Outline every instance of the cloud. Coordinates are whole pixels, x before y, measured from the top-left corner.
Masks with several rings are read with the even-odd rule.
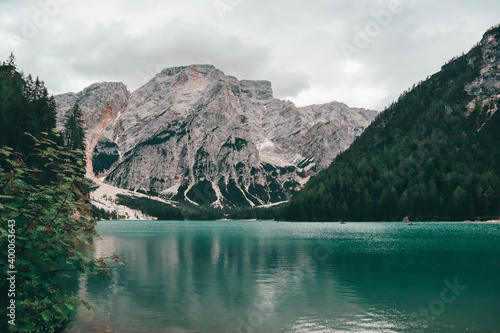
[[[143,84],[163,68],[200,63],[212,64],[226,73],[242,79],[272,80],[275,97],[290,99],[299,105],[337,100],[353,106],[381,109],[414,83],[437,71],[446,60],[467,50],[477,42],[488,27],[499,22],[497,15],[500,5],[496,0],[484,0],[469,2],[418,0],[400,0],[401,11],[390,14],[389,23],[385,22],[383,14],[395,0],[320,0],[314,1],[298,0],[276,1],[254,0],[172,0],[161,2],[153,0],[138,1],[126,0],[88,1],[60,0],[30,0],[22,1],[0,1],[0,57],[6,58],[11,51],[15,51],[20,69],[44,79],[52,94],[79,90],[96,81],[122,81],[132,90]],[[370,34],[368,43],[362,47],[356,44],[360,32]],[[356,52],[346,57],[345,45],[356,46]]]

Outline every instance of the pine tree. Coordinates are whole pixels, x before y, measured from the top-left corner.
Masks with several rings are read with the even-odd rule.
[[[56,126],[55,120],[56,108],[54,98],[49,95],[43,81],[39,80],[38,78],[34,79],[29,75],[25,77],[17,71],[15,63],[15,58],[12,53],[8,60],[0,65],[0,146],[8,146],[14,149],[17,153],[25,154],[29,153],[32,146],[32,139],[24,133],[29,133],[39,139],[43,136],[42,133],[51,133],[51,130]]]
[[[83,151],[85,149],[85,145],[84,140],[85,140],[84,121],[83,114],[81,109],[77,103],[70,110],[64,127],[65,127],[64,135],[65,139],[65,144],[69,150],[79,150]]]
[[[16,68],[15,61],[15,57],[13,53],[11,51],[11,53],[8,58],[7,63],[6,61],[5,65],[14,67],[15,68]]]
[[[16,326],[9,329],[18,332],[62,332],[68,321],[68,314],[80,304],[89,305],[62,288],[59,278],[66,271],[93,272],[100,276],[107,276],[106,260],[89,258],[78,250],[79,245],[89,245],[96,236],[95,223],[90,214],[89,192],[90,184],[84,177],[85,165],[82,152],[84,135],[81,111],[76,105],[72,110],[73,123],[68,125],[71,135],[71,148],[63,147],[61,135],[55,128],[55,100],[49,96],[43,81],[0,67],[0,220],[2,225],[0,229],[0,247],[6,250],[8,240],[12,239],[12,234],[8,232],[7,220],[15,221],[16,261],[8,262],[5,251],[0,262],[0,271],[7,272],[7,262],[17,270],[16,287]],[[7,280],[1,279],[0,290],[6,292]],[[5,318],[0,324],[0,332],[7,332]],[[1,296],[0,306],[6,308],[7,297]],[[6,64],[15,64],[12,56]]]

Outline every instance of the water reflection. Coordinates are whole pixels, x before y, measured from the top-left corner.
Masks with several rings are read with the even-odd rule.
[[[462,234],[435,242],[436,230],[399,229],[393,226],[361,223],[344,227],[308,224],[267,224],[211,223],[152,222],[108,222],[100,225],[101,240],[96,243],[96,256],[107,256],[116,252],[126,265],[112,269],[110,280],[104,281],[80,276],[80,294],[97,305],[93,311],[80,310],[69,332],[215,332],[418,332],[427,326],[442,329],[452,325],[466,325],[471,316],[455,319],[456,314],[468,312],[466,307],[455,304],[435,322],[429,324],[415,314],[420,306],[426,306],[439,293],[443,278],[457,276],[470,283],[482,283],[478,271],[485,271],[484,260],[477,260],[477,254],[470,250],[470,241]],[[489,282],[489,290],[477,286],[473,299],[486,302],[486,308],[500,304],[485,294],[500,296],[498,287]],[[499,253],[497,247],[481,253],[481,258],[491,259]]]

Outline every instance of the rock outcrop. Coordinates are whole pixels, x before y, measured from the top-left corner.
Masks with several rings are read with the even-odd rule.
[[[469,111],[473,110],[479,101],[486,110],[490,118],[498,108],[497,103],[500,99],[500,73],[497,68],[500,68],[500,28],[497,27],[485,33],[480,43],[480,55],[483,65],[480,69],[480,75],[472,82],[464,87],[466,91],[469,95],[475,96],[474,100],[469,103],[467,107]],[[468,60],[470,66],[474,66],[477,55],[469,55]]]

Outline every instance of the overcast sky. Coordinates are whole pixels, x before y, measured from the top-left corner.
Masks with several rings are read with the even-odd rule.
[[[462,1],[458,0],[181,0],[0,0],[0,58],[6,59],[12,50],[16,54],[19,69],[43,79],[52,94],[78,91],[95,82],[116,81],[125,83],[132,92],[164,68],[194,64],[212,64],[227,74],[243,79],[263,79],[272,81],[275,97],[290,100],[299,106],[338,101],[354,106],[381,110],[408,87],[434,73],[449,59],[469,50],[489,27],[500,22],[500,2],[496,0]]]

